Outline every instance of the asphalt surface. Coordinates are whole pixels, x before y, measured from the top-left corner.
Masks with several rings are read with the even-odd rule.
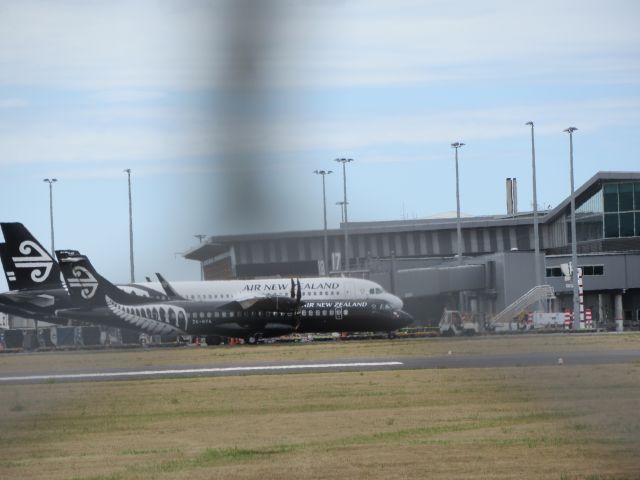
[[[119,369],[81,370],[61,372],[40,372],[26,375],[5,373],[0,378],[0,385],[26,383],[73,382],[116,380],[137,380],[144,379],[202,377],[303,373],[365,371],[413,369],[464,368],[532,367],[557,365],[560,369],[563,366],[614,364],[640,362],[640,350],[618,350],[616,351],[581,352],[553,352],[463,355],[454,355],[426,357],[410,357],[367,359],[348,359],[333,361],[276,362],[244,364],[225,364],[188,366],[182,365],[151,369]]]

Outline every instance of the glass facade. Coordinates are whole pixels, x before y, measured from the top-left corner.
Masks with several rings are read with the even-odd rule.
[[[601,188],[585,201],[576,207],[576,228],[577,238],[579,242],[602,239],[604,235],[603,230],[603,193]],[[570,235],[570,211],[566,217],[567,225],[567,230],[569,237],[568,241],[571,242]]]
[[[607,183],[584,202],[576,208],[576,222],[577,238],[578,242],[608,238],[614,238],[640,236],[640,182],[620,182],[618,183]],[[570,213],[566,216],[568,237],[570,243]]]
[[[610,238],[640,236],[640,225],[638,222],[640,219],[640,182],[626,182],[624,183],[612,183],[603,185],[604,211],[604,238]]]

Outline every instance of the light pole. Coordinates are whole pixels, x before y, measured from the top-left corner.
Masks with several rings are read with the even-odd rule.
[[[51,240],[51,255],[54,256],[54,229],[53,212],[52,191],[52,187],[53,183],[57,182],[56,178],[46,178],[42,181],[49,183],[50,210],[50,218]]]
[[[347,198],[346,173],[346,164],[351,162],[354,160],[350,158],[336,158],[335,161],[342,164],[343,169],[343,173],[344,205],[343,204],[344,212],[344,234],[345,250],[344,254],[345,258],[345,266],[344,270],[347,271],[349,270],[349,261],[348,238],[348,218],[347,207],[348,203]]]
[[[460,210],[459,185],[458,148],[460,148],[466,144],[459,142],[455,142],[450,145],[455,149],[455,160],[456,182],[456,191],[457,219],[456,223],[457,229],[457,247],[458,263],[462,265],[462,237],[461,233]]]
[[[577,251],[576,223],[575,214],[575,201],[574,182],[573,159],[573,150],[572,133],[578,129],[575,127],[569,127],[563,131],[569,133],[570,147],[570,174],[571,196],[571,232],[572,268],[573,296],[573,326],[574,330],[579,330],[581,317],[579,295],[578,274]]]
[[[339,205],[341,210],[341,222],[344,222],[345,217],[344,214],[344,201],[340,201],[336,202],[336,205]]]
[[[129,222],[130,256],[130,271],[131,283],[135,283],[134,270],[133,240],[132,212],[132,206],[131,183],[131,169],[125,169],[124,172],[127,173],[128,179],[128,188],[129,210]]]
[[[323,198],[323,208],[324,230],[324,241],[323,248],[324,262],[325,276],[329,270],[328,265],[328,246],[327,227],[326,204],[325,176],[332,173],[331,169],[327,171],[323,170],[315,170],[314,173],[322,176]]]
[[[531,121],[525,124],[531,126],[531,138],[532,160],[532,174],[533,196],[534,233],[534,250],[535,258],[534,262],[535,270],[536,285],[541,285],[541,269],[539,263],[540,248],[539,241],[539,231],[537,205],[537,189],[536,178],[535,155],[534,130],[534,123]]]
[[[203,239],[206,238],[206,235],[202,234],[195,234],[194,237],[198,239],[199,239],[199,243],[202,244]],[[204,280],[204,266],[202,261],[201,264],[201,281]]]

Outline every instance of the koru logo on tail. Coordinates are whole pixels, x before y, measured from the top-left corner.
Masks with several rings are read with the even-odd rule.
[[[42,283],[47,279],[52,270],[53,262],[47,253],[36,243],[30,240],[24,240],[19,247],[19,251],[23,256],[13,257],[12,258],[16,268],[25,268],[32,269],[31,274],[31,280],[37,283]]]
[[[68,279],[67,283],[69,288],[81,288],[81,297],[89,301],[95,294],[98,287],[98,283],[94,276],[84,267],[80,266],[74,266],[72,270],[73,278]]]

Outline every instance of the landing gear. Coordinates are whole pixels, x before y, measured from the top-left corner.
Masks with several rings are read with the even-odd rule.
[[[256,345],[258,344],[260,339],[261,339],[261,334],[258,333],[248,337],[245,339],[245,343],[247,343],[251,345]]]
[[[209,335],[207,336],[206,337],[206,344],[209,346],[220,345],[222,342],[222,338],[219,336],[213,335]]]

